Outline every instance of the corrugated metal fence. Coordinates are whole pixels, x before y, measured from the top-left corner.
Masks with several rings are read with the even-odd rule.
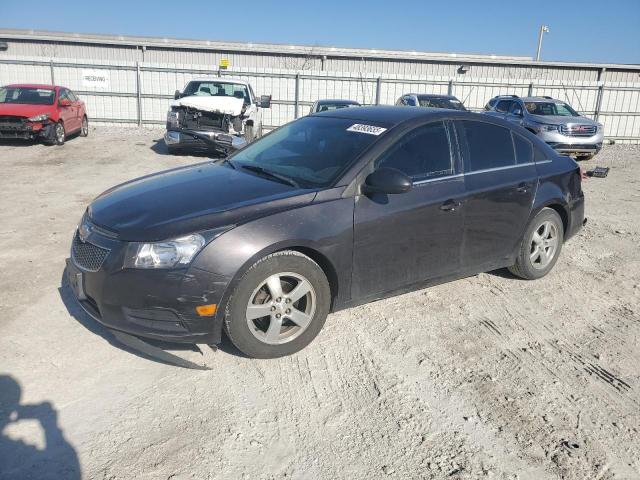
[[[52,60],[39,57],[1,57],[0,62],[0,84],[19,83],[53,83],[71,87],[86,103],[93,123],[157,126],[164,124],[167,110],[175,90],[182,89],[191,78],[207,75],[233,76],[249,80],[257,94],[272,94],[273,107],[264,114],[265,127],[274,128],[307,113],[313,101],[323,98],[350,98],[365,104],[393,104],[404,93],[446,93],[456,95],[471,110],[480,110],[490,98],[498,94],[535,95],[546,95],[566,101],[582,113],[598,120],[605,125],[605,136],[620,143],[640,143],[640,82],[559,81],[536,78],[535,80],[482,78],[470,76],[451,78],[433,76],[421,77],[361,74],[318,71],[303,71],[246,68],[233,71],[204,69],[189,65],[118,62],[83,63],[75,60]],[[103,80],[101,84],[88,84],[86,80],[87,72],[98,72]]]

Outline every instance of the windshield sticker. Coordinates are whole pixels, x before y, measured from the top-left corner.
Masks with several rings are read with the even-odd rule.
[[[386,128],[370,125],[362,124],[355,124],[346,129],[348,131],[364,133],[377,136],[381,134],[387,130]]]

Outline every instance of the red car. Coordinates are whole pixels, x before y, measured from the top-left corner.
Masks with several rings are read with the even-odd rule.
[[[49,144],[62,145],[68,135],[78,132],[82,136],[88,136],[88,121],[85,105],[72,91],[67,88],[59,86],[31,84],[14,84],[0,87],[0,139],[40,139]]]

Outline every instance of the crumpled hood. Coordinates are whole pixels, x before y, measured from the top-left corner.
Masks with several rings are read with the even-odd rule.
[[[217,165],[209,162],[178,168],[139,178],[109,189],[94,200],[89,207],[89,217],[97,225],[115,232],[122,241],[154,241],[170,239],[185,234],[238,224],[282,210],[304,205],[312,201],[316,192],[297,188],[225,166]]]
[[[582,125],[593,125],[597,126],[598,122],[595,121],[583,116],[574,117],[566,116],[540,115],[530,115],[530,119],[538,123],[558,125],[562,124],[571,125],[577,124]]]
[[[171,106],[183,106],[209,112],[227,114],[227,115],[236,116],[240,115],[244,103],[243,99],[239,99],[234,97],[224,96],[200,96],[195,95],[181,98],[172,102]]]

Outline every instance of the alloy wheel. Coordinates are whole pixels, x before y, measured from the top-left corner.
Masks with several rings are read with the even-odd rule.
[[[302,275],[291,272],[284,272],[271,275],[256,288],[250,297],[246,311],[246,320],[252,334],[260,341],[267,344],[275,345],[289,342],[301,335],[311,323],[314,317],[316,308],[316,293],[311,283]]]
[[[64,127],[61,123],[57,123],[55,128],[55,132],[56,138],[58,144],[62,144],[64,142],[65,138],[65,132]]]
[[[553,259],[556,253],[558,245],[558,228],[552,221],[545,221],[534,231],[531,240],[529,257],[533,268],[540,270],[546,268]]]

